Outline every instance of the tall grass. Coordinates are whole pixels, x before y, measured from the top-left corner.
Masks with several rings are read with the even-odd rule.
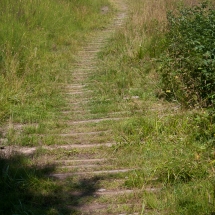
[[[113,111],[113,106],[117,107],[117,111],[122,110],[127,110],[131,117],[123,122],[117,124],[115,131],[116,140],[118,143],[113,150],[118,159],[118,163],[127,167],[132,168],[136,167],[138,170],[128,176],[125,186],[129,188],[140,188],[143,192],[143,209],[142,214],[181,214],[185,215],[198,214],[213,215],[215,202],[214,193],[214,113],[207,110],[184,110],[178,101],[167,102],[162,94],[161,83],[161,79],[158,69],[160,65],[160,57],[166,49],[167,16],[169,9],[175,15],[179,7],[192,7],[202,1],[191,1],[187,0],[181,1],[170,0],[150,1],[137,0],[128,2],[130,11],[128,20],[125,29],[119,31],[112,39],[106,48],[100,55],[101,60],[99,74],[95,77],[97,85],[96,89],[101,98],[107,98],[106,110]],[[154,189],[144,189],[149,187]]]
[[[103,6],[109,6],[111,12],[111,6],[107,0],[34,0],[30,1],[26,0],[1,0],[0,3],[0,143],[2,149],[2,144],[38,145],[39,137],[35,133],[43,134],[48,132],[54,123],[58,123],[59,109],[66,104],[63,93],[63,89],[66,84],[72,81],[72,65],[76,56],[77,50],[85,43],[88,37],[101,29],[109,20],[111,13],[105,14],[100,13]],[[0,184],[1,188],[0,197],[0,214],[37,214],[39,215],[44,214],[51,215],[76,213],[75,209],[68,209],[67,203],[69,202],[76,207],[81,198],[77,200],[77,196],[70,195],[66,197],[65,193],[69,186],[75,189],[75,186],[83,188],[76,182],[62,185],[58,184],[53,180],[46,176],[56,168],[52,165],[37,164],[37,152],[33,159],[22,156],[12,155],[9,157],[0,152]],[[22,129],[10,129],[7,134],[4,130],[4,125],[8,120],[9,128],[12,123],[30,124]],[[89,182],[90,189],[85,186],[83,189],[94,190]],[[54,141],[49,136],[49,141]],[[2,141],[2,136],[5,141]]]
[[[109,4],[106,0],[98,1],[89,1],[83,0],[79,1],[57,0],[39,0],[31,1],[23,0],[19,1],[9,0],[2,0],[0,3],[0,47],[1,51],[0,56],[0,123],[11,117],[14,121],[25,122],[33,122],[51,118],[56,109],[62,105],[63,101],[60,92],[59,83],[63,84],[70,80],[69,70],[78,46],[84,43],[87,35],[100,28],[108,19],[108,15],[101,15],[101,7]]]

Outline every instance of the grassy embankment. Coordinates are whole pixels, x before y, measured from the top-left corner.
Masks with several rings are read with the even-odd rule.
[[[130,118],[116,126],[115,133],[118,144],[114,149],[115,156],[119,158],[117,164],[133,168],[134,166],[138,168],[134,173],[129,174],[125,186],[129,188],[139,188],[143,190],[142,201],[142,214],[181,214],[185,215],[198,214],[212,215],[215,211],[215,200],[214,167],[215,154],[214,147],[214,119],[211,109],[213,102],[211,98],[213,86],[209,85],[207,89],[201,95],[199,87],[194,87],[188,80],[190,76],[193,84],[199,83],[197,70],[214,71],[213,55],[207,54],[206,58],[210,60],[208,68],[201,60],[205,60],[204,54],[208,51],[206,47],[212,47],[213,25],[213,9],[210,15],[205,6],[186,12],[180,13],[178,7],[185,9],[186,7],[193,8],[198,1],[187,0],[181,1],[172,0],[150,1],[135,0],[128,2],[130,13],[125,29],[121,30],[112,38],[104,51],[100,53],[101,67],[97,76],[93,77],[97,91],[94,93],[100,100],[92,104],[92,113],[119,111],[124,111]],[[205,40],[209,45],[204,47],[204,52],[195,52],[198,48],[193,47],[192,44],[204,45]],[[205,75],[200,78],[210,78],[195,86],[214,80],[210,76]],[[155,187],[155,192],[145,191],[144,187]],[[191,59],[190,67],[186,67],[187,59]],[[168,11],[172,11],[174,16],[167,17]],[[204,35],[204,39],[198,40],[198,35]],[[205,96],[205,92],[210,92],[209,97]],[[190,34],[190,38],[186,40],[185,36]],[[139,198],[133,201],[139,202]],[[202,33],[209,29],[207,33]],[[173,18],[176,14],[175,21]],[[167,79],[164,77],[172,77]]]
[[[111,12],[105,14],[101,12],[102,7],[110,4],[106,1],[69,1],[65,0],[59,1],[35,1],[31,2],[25,1],[20,1],[16,2],[3,0],[1,1],[0,16],[0,45],[1,49],[0,60],[0,125],[7,124],[10,129],[6,136],[6,143],[12,144],[31,145],[37,145],[39,141],[39,137],[33,134],[44,134],[48,132],[58,125],[59,112],[59,108],[65,106],[65,101],[62,94],[62,90],[66,83],[71,82],[71,65],[75,60],[75,56],[79,46],[85,43],[87,36],[100,29],[104,26],[110,16]],[[15,131],[24,124],[26,125],[23,129],[22,136]],[[1,129],[0,137],[5,136],[5,132]],[[48,142],[51,144],[52,138],[49,138]],[[32,134],[30,138],[27,134]]]
[[[202,108],[203,103],[200,96],[193,102],[186,101],[186,96],[181,96],[182,90],[177,91],[169,86],[175,86],[177,82],[168,81],[169,85],[161,81],[163,76],[172,71],[165,68],[173,68],[165,62],[171,52],[167,39],[170,35],[165,36],[167,29],[167,10],[174,11],[178,5],[184,7],[184,3],[189,6],[193,6],[197,1],[186,0],[179,2],[175,0],[148,1],[135,0],[128,2],[129,18],[125,29],[119,31],[110,41],[107,47],[100,55],[100,68],[97,75],[92,79],[96,79],[93,89],[98,101],[92,102],[92,113],[121,111],[130,118],[117,125],[115,129],[115,134],[118,144],[113,149],[119,166],[132,167],[138,167],[136,171],[129,173],[125,186],[129,188],[142,188],[142,197],[131,201],[142,203],[142,214],[203,214],[212,215],[214,211],[214,162],[215,158],[214,147],[214,131],[213,118],[207,108]],[[26,159],[17,160],[13,159],[9,165],[4,163],[3,179],[1,183],[2,190],[11,194],[6,197],[1,195],[1,207],[10,214],[11,209],[14,213],[23,214],[65,214],[69,213],[65,203],[66,198],[63,194],[63,188],[58,184],[47,180],[43,174],[53,169],[45,167],[40,171],[36,171],[34,166]],[[36,112],[26,111],[15,112],[23,114],[22,118],[15,114],[11,120],[25,122],[38,122],[37,114],[24,114]],[[68,46],[60,44],[62,49],[68,51],[58,59],[64,60],[70,50],[63,49]],[[9,105],[11,110],[15,110],[21,106],[16,102]],[[48,113],[56,113],[49,110],[40,118],[47,119]],[[145,187],[153,187],[155,192],[146,191]],[[177,80],[183,80],[183,75],[177,75]],[[20,165],[27,167],[17,172]],[[47,66],[51,63],[46,58]],[[59,70],[67,72],[66,68]],[[191,96],[192,90],[187,90]],[[11,116],[5,113],[1,116]],[[32,54],[38,56],[37,51]],[[62,51],[58,52],[54,55],[59,55]],[[209,99],[208,105],[213,101]],[[14,163],[19,165],[11,167]],[[195,110],[190,106],[195,105]],[[59,80],[65,76],[59,76]],[[41,99],[41,97],[31,97],[34,98]],[[29,115],[33,118],[24,117]],[[42,86],[37,88],[43,90]],[[170,99],[168,103],[165,98]],[[55,101],[52,96],[51,101]]]
[[[104,0],[76,0],[72,1],[64,0],[45,0],[31,1],[23,0],[19,1],[9,0],[1,0],[0,5],[0,46],[1,50],[0,57],[0,142],[1,146],[18,144],[23,146],[28,145],[36,145],[40,144],[42,136],[37,134],[47,134],[57,127],[60,116],[59,109],[65,106],[66,102],[63,93],[63,87],[71,81],[71,67],[76,55],[77,51],[86,41],[88,37],[105,26],[111,15],[111,7],[108,1]],[[45,175],[52,167],[39,167],[35,166],[34,161],[24,158],[16,157],[8,159],[7,157],[1,156],[0,164],[1,174],[0,184],[1,188],[0,201],[0,214],[61,214],[69,213],[66,208],[61,186],[52,181],[48,180]],[[109,13],[104,14],[101,10],[103,6],[109,6]],[[49,143],[52,144],[52,139],[49,139]]]

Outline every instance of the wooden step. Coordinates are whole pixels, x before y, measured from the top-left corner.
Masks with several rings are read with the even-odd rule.
[[[116,169],[112,170],[104,170],[98,171],[82,172],[66,173],[55,173],[48,175],[51,177],[58,179],[64,179],[77,175],[94,175],[109,174],[113,174],[124,173],[129,172],[135,170],[133,169]]]

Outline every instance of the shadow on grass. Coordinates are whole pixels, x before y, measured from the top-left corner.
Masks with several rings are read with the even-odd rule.
[[[30,158],[22,155],[13,155],[8,158],[4,156],[0,155],[0,171],[1,169],[0,178],[0,215],[64,215],[79,214],[78,212],[79,208],[84,206],[94,195],[94,194],[98,188],[98,182],[100,179],[96,177],[89,179],[75,179],[71,178],[67,180],[61,181],[48,177],[48,176],[55,171],[56,167],[55,165],[43,165],[41,166],[33,164]]]

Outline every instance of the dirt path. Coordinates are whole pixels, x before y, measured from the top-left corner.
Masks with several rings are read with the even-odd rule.
[[[68,180],[72,178],[79,182],[82,181],[82,187],[78,190],[73,192],[73,196],[76,200],[81,199],[76,205],[70,205],[71,209],[75,210],[77,214],[131,214],[135,214],[135,207],[139,208],[139,205],[130,204],[125,196],[132,198],[136,191],[123,188],[124,180],[128,171],[132,171],[132,169],[121,168],[114,163],[115,158],[107,155],[108,148],[115,144],[112,132],[111,124],[122,119],[123,113],[108,113],[101,118],[96,114],[91,114],[90,109],[90,102],[94,101],[92,91],[88,89],[88,85],[93,85],[93,79],[90,83],[88,77],[96,72],[97,54],[106,43],[107,39],[114,33],[116,29],[123,28],[123,23],[126,17],[126,6],[122,3],[123,1],[118,0],[114,2],[118,8],[118,12],[112,23],[105,29],[95,36],[91,40],[79,53],[77,57],[77,62],[72,72],[73,78],[73,84],[67,86],[67,92],[69,105],[70,109],[64,112],[68,119],[66,131],[60,135],[66,143],[66,144],[57,147],[59,150],[70,151],[71,156],[63,156],[57,160],[57,171],[50,176],[60,180]],[[56,151],[56,147],[45,147],[50,150]]]

